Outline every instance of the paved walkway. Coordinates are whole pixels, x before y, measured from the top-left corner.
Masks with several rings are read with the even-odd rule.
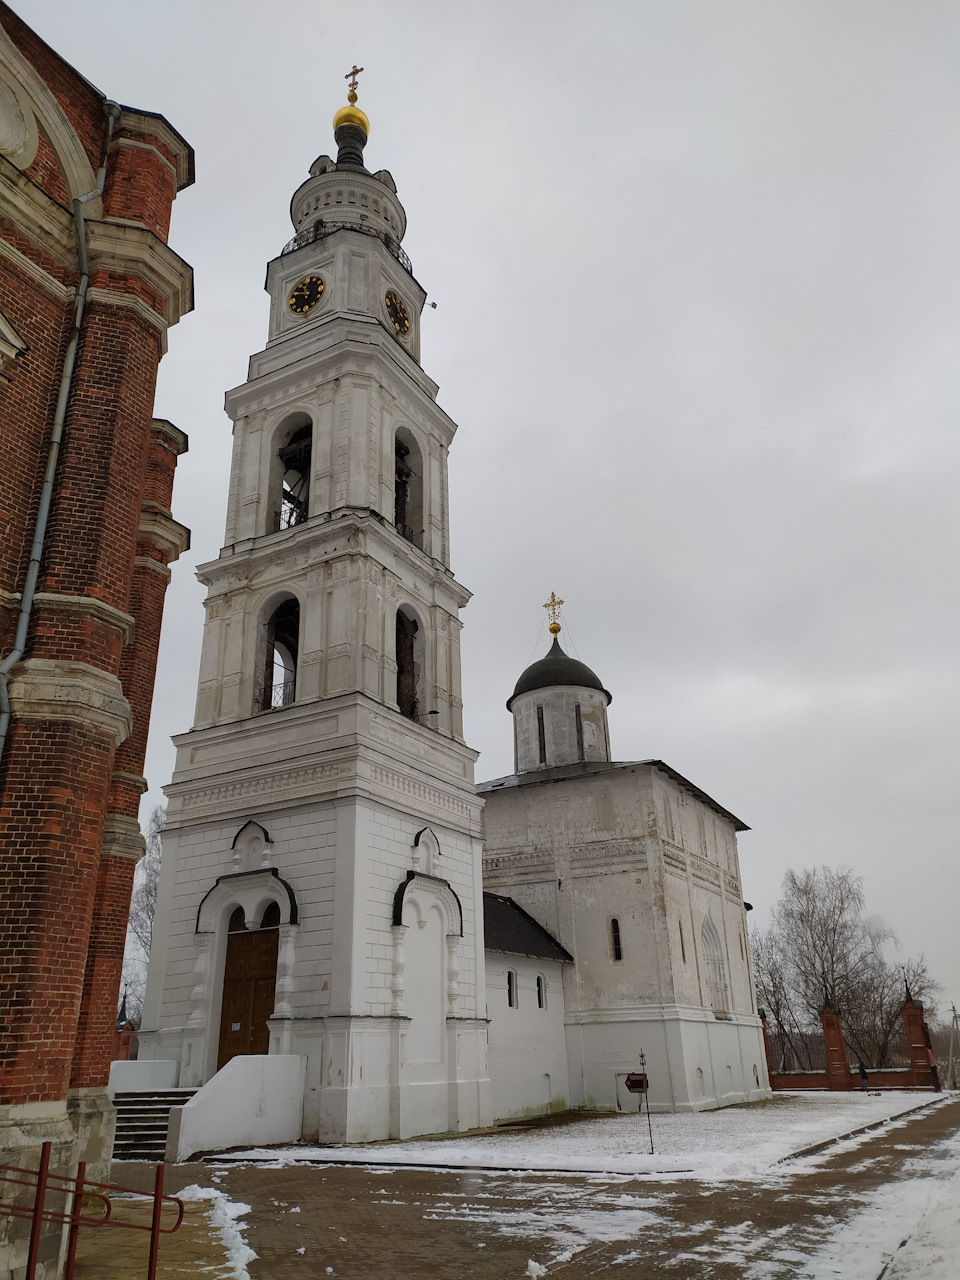
[[[330,1275],[348,1280],[421,1280],[425,1277],[502,1280],[529,1275],[557,1275],[569,1280],[595,1276],[662,1277],[685,1280],[742,1280],[746,1277],[877,1278],[881,1264],[916,1226],[932,1195],[956,1172],[960,1130],[960,1099],[953,1098],[818,1161],[781,1164],[762,1180],[749,1182],[535,1174],[357,1167],[217,1168],[208,1164],[171,1167],[166,1173],[169,1194],[188,1184],[214,1185],[252,1210],[238,1221],[258,1259],[249,1264],[249,1280],[309,1280]],[[161,1275],[231,1275],[221,1267],[225,1253],[209,1230],[203,1244],[203,1218],[192,1205],[192,1237],[166,1237],[161,1250]],[[94,1268],[78,1272],[78,1280],[141,1275],[140,1269],[108,1270],[104,1264],[107,1242],[90,1231],[85,1245],[101,1255]],[[147,1185],[148,1168],[129,1164],[122,1166],[124,1182]],[[883,1204],[891,1206],[885,1228]],[[194,1249],[190,1263],[180,1252]]]

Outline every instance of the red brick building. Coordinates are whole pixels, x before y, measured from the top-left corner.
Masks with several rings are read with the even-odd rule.
[[[192,308],[192,269],[166,244],[172,202],[193,179],[193,150],[162,116],[113,104],[41,40],[0,0],[0,742],[0,1145],[28,1163],[41,1140],[53,1138],[62,1167],[85,1155],[95,1168],[110,1160],[113,1118],[104,1090],[115,1033],[116,1002],[133,868],[143,849],[137,818],[163,601],[171,563],[188,544],[188,531],[170,515],[173,475],[187,438],[173,424],[152,418],[157,367],[166,347],[166,329]]]

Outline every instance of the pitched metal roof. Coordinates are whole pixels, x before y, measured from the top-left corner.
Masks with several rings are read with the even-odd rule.
[[[484,891],[483,896],[485,950],[563,962],[572,962],[573,958],[539,923],[510,898]]]
[[[652,767],[661,771],[681,787],[721,816],[729,820],[738,832],[748,832],[751,828],[662,760],[650,759],[639,761],[611,762],[602,761],[586,762],[529,771],[477,783],[475,788],[480,796],[506,789],[553,783],[562,783],[568,780],[614,770],[635,769],[639,767]]]

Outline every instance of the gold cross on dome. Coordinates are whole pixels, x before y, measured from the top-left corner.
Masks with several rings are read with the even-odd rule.
[[[551,598],[542,606],[549,611],[551,620],[549,628],[550,632],[555,636],[560,632],[561,628],[558,618],[560,607],[564,602],[562,599],[557,598],[554,592],[551,592]]]
[[[357,77],[360,73],[364,71],[364,67],[358,67],[354,64],[350,72],[346,74],[344,78],[350,82],[348,86],[351,93],[355,94],[358,86]]]

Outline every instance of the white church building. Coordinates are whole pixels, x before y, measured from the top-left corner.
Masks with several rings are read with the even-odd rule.
[[[606,714],[610,697],[590,670],[554,648],[522,675],[510,703],[516,735],[516,774],[475,786],[475,752],[463,742],[458,614],[470,597],[450,568],[447,461],[456,426],[436,402],[438,388],[420,365],[420,319],[426,296],[402,247],[406,218],[389,171],[368,172],[363,159],[370,123],[356,105],[355,85],[334,121],[338,159],[321,156],[291,200],[295,237],[268,267],[269,335],[245,382],[225,397],[234,439],[225,541],[218,559],[201,567],[206,616],[194,727],[177,738],[138,1064],[128,1071],[199,1091],[183,1113],[224,1118],[223,1146],[261,1134],[353,1142],[477,1128],[501,1118],[567,1108],[628,1106],[622,1080],[646,1051],[653,1108],[696,1109],[769,1096],[751,976],[736,846],[737,819],[661,762],[612,763]],[[285,1119],[266,1130],[239,1123],[245,1107],[260,1114],[283,1103]]]

